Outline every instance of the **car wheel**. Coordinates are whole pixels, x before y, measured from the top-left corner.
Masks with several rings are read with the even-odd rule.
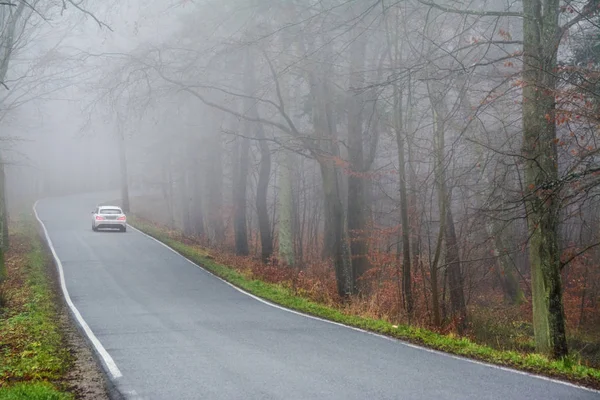
[[[97,228],[96,228],[93,224],[92,226],[92,230],[95,232],[99,229]]]
[[[122,231],[123,233],[126,232],[127,228],[126,230],[126,227],[122,227],[121,229],[121,233]]]

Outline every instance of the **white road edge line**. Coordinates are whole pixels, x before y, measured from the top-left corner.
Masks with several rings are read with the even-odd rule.
[[[371,335],[416,349],[452,358],[491,368],[526,376],[587,391],[600,394],[600,390],[590,388],[578,385],[565,381],[555,379],[544,376],[484,362],[439,351],[410,343],[380,334],[325,319],[307,314],[281,306],[258,297],[234,285],[194,262],[161,241],[128,224],[129,227],[163,246],[184,259],[196,267],[206,272],[238,291],[268,306],[304,317],[335,325]]]
[[[113,379],[117,379],[122,377],[122,374],[113,359],[92,331],[81,315],[79,311],[73,303],[71,299],[66,286],[62,264],[55,250],[45,225],[40,218],[36,209],[38,202],[37,200],[33,207],[34,214],[43,229],[45,236],[45,238],[51,251],[59,273],[60,283],[63,295],[72,313],[92,344],[98,354],[101,358]]]

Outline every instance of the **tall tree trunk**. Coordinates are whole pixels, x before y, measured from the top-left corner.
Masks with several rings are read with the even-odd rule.
[[[173,197],[173,187],[172,170],[171,149],[169,145],[169,149],[167,154],[167,158],[163,166],[163,195],[167,208],[168,216],[167,214],[168,222],[168,226],[173,227],[175,226],[174,210]]]
[[[190,217],[193,235],[202,238],[206,235],[203,204],[203,195],[201,177],[202,177],[200,165],[198,161],[198,153],[199,141],[194,138],[193,135],[190,135],[190,141],[187,147],[187,155],[190,171],[189,176],[191,193],[190,208]]]
[[[330,102],[329,89],[326,83],[314,82],[312,86],[315,99],[315,107],[313,111],[315,116],[315,131],[325,133],[319,151],[323,153],[317,160],[320,168],[323,188],[325,217],[324,221],[325,233],[324,256],[334,260],[338,293],[344,299],[356,291],[355,278],[353,272],[350,246],[348,246],[347,224],[342,199],[342,192],[339,173],[339,169],[334,160],[339,157],[339,152],[334,117],[334,112]]]
[[[189,194],[189,176],[186,170],[188,166],[184,166],[180,174],[180,181],[179,179],[180,188],[179,192],[182,222],[182,229],[185,235],[191,236],[193,233],[193,228],[192,224],[190,207],[191,201]]]
[[[432,294],[432,306],[434,326],[438,327],[441,326],[440,306],[439,297],[439,283],[438,272],[439,264],[441,257],[441,251],[445,236],[446,210],[447,204],[446,197],[438,195],[438,200],[439,216],[440,223],[436,245],[433,261],[430,266],[430,274]],[[443,161],[443,146],[441,153],[439,149],[439,141],[440,129],[444,128],[438,126],[441,122],[432,101],[433,124],[434,136],[434,172],[436,184],[438,188],[438,193],[445,192],[442,186],[445,179],[443,175],[444,164]]]
[[[120,127],[118,140],[120,169],[121,191],[121,205],[124,212],[129,212],[130,210],[129,192],[128,177],[128,173],[126,153],[126,148],[125,137],[124,133]]]
[[[324,205],[324,242],[322,256],[334,260],[338,293],[343,299],[355,292],[356,288],[352,265],[352,260],[350,248],[348,244],[347,223],[342,200],[343,193],[341,189],[339,174],[339,169],[335,162],[339,157],[339,140],[336,128],[336,117],[332,99],[331,79],[332,67],[320,68],[325,65],[333,65],[333,61],[309,68],[307,73],[313,107],[312,111],[313,129],[315,133],[310,139],[312,144],[310,149],[319,164],[322,182]],[[299,32],[297,43],[302,54],[308,54],[306,46],[308,42]],[[334,54],[330,40],[320,50],[326,54]]]
[[[16,29],[18,21],[22,19],[25,8],[30,6],[27,2],[22,1],[13,9],[9,6],[2,6],[2,11],[10,14],[6,17],[5,24],[0,35],[0,82],[5,82],[6,77],[14,49],[16,36]],[[8,221],[8,214],[6,202],[6,192],[5,169],[4,159],[0,153],[0,256],[0,284],[6,277],[6,271],[4,253],[9,244]],[[27,16],[23,19],[27,20]]]
[[[523,0],[524,61],[523,66],[523,152],[526,162],[525,173],[527,217],[530,241],[529,247],[532,281],[534,333],[537,351],[559,358],[568,355],[563,304],[559,244],[559,213],[560,207],[558,195],[552,187],[558,180],[558,156],[555,142],[556,136],[555,107],[557,51],[560,38],[558,21],[559,15],[559,3],[555,0]]]
[[[256,203],[261,242],[261,258],[264,263],[267,263],[271,257],[273,252],[273,241],[271,233],[271,225],[269,217],[267,200],[269,183],[271,170],[271,156],[269,147],[266,140],[262,126],[257,126],[256,130],[259,141],[259,145],[261,157],[257,187]]]
[[[500,281],[505,298],[504,299],[512,304],[520,304],[525,300],[523,292],[515,275],[516,266],[512,265],[513,264],[505,249],[502,230],[497,226],[498,224],[493,221],[488,221],[486,224],[486,232],[492,241],[492,251],[494,255],[496,264],[500,277]]]
[[[444,221],[440,225],[440,238],[443,231],[446,260],[446,272],[449,284],[450,296],[450,311],[452,319],[456,322],[458,333],[462,334],[466,328],[467,320],[466,307],[458,246],[451,209],[451,191],[447,189],[447,184],[445,158],[445,130],[444,119],[446,114],[443,94],[440,93],[441,85],[435,83],[427,86],[432,107],[434,123],[434,137],[436,178],[438,185],[438,196],[440,203],[440,221]],[[439,260],[437,253],[435,257]]]
[[[222,147],[220,135],[217,126],[212,126],[206,141],[205,152],[205,159],[207,160],[206,169],[206,191],[208,198],[207,211],[210,230],[210,238],[213,243],[217,245],[223,245],[225,241],[225,230],[223,218],[223,178],[222,155]]]
[[[278,223],[279,257],[286,265],[291,266],[295,265],[294,237],[293,232],[293,203],[292,180],[292,168],[290,156],[287,152],[283,151],[280,153],[279,174],[279,190],[278,205],[279,219]]]
[[[493,252],[497,259],[499,272],[501,273],[502,285],[505,296],[505,300],[516,305],[522,304],[525,300],[525,296],[516,274],[518,268],[506,253],[504,243],[503,234],[496,226],[496,224],[492,224],[491,227],[492,231],[487,233],[495,235],[493,241]]]
[[[406,106],[407,111],[404,123],[406,138],[405,143],[407,148],[408,160],[404,163],[404,171],[402,174],[404,177],[404,183],[405,187],[408,174],[408,183],[409,189],[407,195],[407,218],[405,223],[403,219],[403,229],[406,224],[408,237],[407,242],[411,243],[411,248],[412,270],[416,273],[420,268],[423,272],[423,264],[420,258],[420,226],[418,209],[417,204],[417,178],[415,168],[414,154],[413,150],[415,147],[413,144],[414,140],[413,121],[413,85],[412,78],[409,76]],[[427,305],[427,293],[424,292]],[[423,284],[425,284],[425,280],[423,275]],[[408,261],[408,256],[405,261]]]
[[[198,166],[194,166],[194,170],[191,174],[191,178],[192,196],[190,208],[190,215],[192,226],[192,231],[194,235],[200,238],[204,237],[206,234],[204,218],[203,201],[201,188],[200,175],[197,170]]]
[[[4,250],[8,250],[9,244],[9,231],[8,227],[9,223],[8,212],[7,198],[6,187],[6,182],[5,163],[4,158],[0,155],[0,222],[2,225],[0,233],[1,237],[0,247]]]
[[[411,82],[409,79],[408,86],[408,105],[406,113],[408,116],[404,122],[403,92],[394,83],[393,92],[393,117],[392,124],[395,132],[397,147],[399,166],[399,182],[400,208],[402,232],[402,254],[403,258],[402,267],[402,287],[404,306],[410,324],[413,314],[413,302],[411,268],[411,249],[410,245],[411,223],[408,211],[409,207],[407,191],[407,179],[405,153],[405,145],[410,130],[409,125],[412,117],[411,112]],[[391,15],[393,19],[392,26],[392,30],[386,18],[386,38],[388,46],[387,54],[391,65],[397,66],[402,64],[401,58],[402,54],[399,41],[400,36],[398,31],[399,25],[398,15],[395,13]],[[409,143],[409,163],[411,155]],[[434,318],[435,320],[439,322],[439,318]],[[413,270],[417,270],[415,265]]]
[[[408,208],[407,185],[405,155],[405,139],[403,130],[402,109],[402,94],[395,86],[394,91],[394,107],[395,119],[394,123],[396,136],[399,165],[399,178],[400,208],[402,231],[402,252],[403,256],[402,271],[402,287],[404,298],[404,305],[410,322],[413,314],[413,302],[411,282],[411,264],[410,231],[410,223],[408,215]]]
[[[323,183],[324,197],[325,221],[327,229],[325,235],[330,237],[330,242],[331,247],[327,249],[329,257],[333,258],[334,264],[338,294],[343,298],[348,296],[353,293],[355,286],[352,273],[352,268],[348,258],[350,251],[347,244],[347,238],[344,232],[344,215],[343,207],[339,193],[339,181],[336,168],[331,160],[324,160],[319,162]]]
[[[417,181],[416,174],[414,170],[414,162],[412,153],[414,146],[411,145],[411,137],[412,133],[409,124],[406,133],[410,134],[407,138],[408,167],[409,185],[408,208],[408,216],[409,238],[411,245],[411,249],[412,265],[413,271],[418,271],[420,266],[422,271],[423,263],[421,257],[421,249],[420,245],[421,241],[420,230],[421,225],[417,203],[417,187],[416,189]],[[423,282],[425,285],[425,277],[423,274]],[[428,293],[424,292],[426,299]]]
[[[271,231],[271,225],[268,212],[268,189],[271,171],[271,155],[270,150],[262,124],[256,123],[249,124],[255,132],[261,157],[259,169],[259,175],[257,184],[256,203],[258,221],[261,241],[261,259],[265,264],[269,261],[273,252],[273,241]],[[250,96],[254,96],[256,89],[256,80],[254,70],[254,64],[248,49],[247,51],[245,65],[245,91]],[[245,110],[252,118],[259,119],[259,114],[256,102],[247,100],[246,104],[249,108]]]
[[[365,171],[365,164],[363,144],[363,115],[364,101],[362,92],[364,85],[364,74],[366,46],[367,42],[366,35],[362,34],[352,42],[350,49],[350,87],[348,91],[348,152],[351,171],[348,177],[347,212],[348,233],[350,238],[350,245],[352,257],[353,274],[356,280],[365,273],[369,268],[367,234],[366,230],[368,221],[367,214],[365,179],[362,175]]]
[[[439,197],[440,220],[440,224],[434,256],[434,258],[430,267],[430,274],[432,297],[432,301],[433,323],[435,327],[440,327],[441,325],[440,305],[439,296],[439,280],[438,273],[439,263],[441,256],[441,251],[444,241],[445,223],[446,219],[443,217],[446,213],[446,202],[443,197]],[[439,182],[437,175],[435,179]]]
[[[278,232],[278,250],[279,260],[284,264],[288,266],[295,266],[297,262],[295,248],[296,236],[294,220],[293,172],[294,170],[291,152],[285,149],[280,149],[278,156],[278,193],[277,202],[278,222],[277,226]],[[289,110],[290,104],[290,78],[289,74],[284,74],[281,78],[281,96],[282,106]],[[281,44],[283,49],[287,49],[292,46],[294,39],[294,32],[286,29],[281,36],[282,43]],[[281,62],[286,66],[294,62],[288,51],[281,52]],[[294,5],[288,7],[287,12],[293,13]]]
[[[249,254],[247,220],[246,216],[247,186],[247,179],[249,164],[249,139],[245,137],[237,140],[236,147],[236,155],[235,159],[233,193],[234,215],[234,226],[235,246],[236,254],[245,256]],[[247,128],[250,123],[245,123]]]
[[[4,158],[0,155],[0,225],[0,285],[5,280],[7,274],[4,255],[5,252],[8,248],[9,243],[8,234],[8,220],[6,202],[6,191],[5,168]]]
[[[303,245],[304,241],[303,236],[303,230],[305,210],[305,203],[303,208],[302,206],[301,197],[301,184],[302,164],[294,168],[298,159],[293,158],[294,154],[290,154],[288,160],[292,174],[292,186],[296,188],[293,192],[293,216],[292,220],[294,240],[294,256],[296,265],[302,265],[303,259]]]
[[[445,231],[446,257],[450,302],[450,313],[456,324],[459,335],[466,331],[467,321],[466,304],[465,302],[459,250],[451,208],[451,200],[449,194],[448,199],[448,205],[446,208],[446,222]]]
[[[330,103],[326,77],[321,77],[322,83],[315,77],[311,77],[311,93],[313,97],[313,115],[315,132],[319,133],[317,144],[318,151],[323,154],[317,161],[321,172],[324,201],[324,233],[323,258],[329,258],[336,259],[338,252],[341,247],[342,237],[345,233],[345,220],[338,168],[335,164],[335,159],[339,157],[339,153],[333,111]],[[337,282],[343,287],[345,283]]]

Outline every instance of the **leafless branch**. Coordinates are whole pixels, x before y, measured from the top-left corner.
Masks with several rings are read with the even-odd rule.
[[[560,262],[560,266],[561,270],[571,262],[575,259],[593,248],[594,248],[600,245],[600,242],[596,242],[588,246],[577,252],[570,257],[566,260]]]
[[[470,15],[486,17],[523,17],[523,13],[519,12],[505,11],[488,11],[466,10],[462,10],[450,7],[443,6],[436,3],[424,0],[418,0],[421,4],[446,12],[465,15]]]
[[[100,28],[104,27],[111,31],[112,32],[113,31],[111,27],[106,24],[98,19],[95,15],[82,7],[77,3],[72,0],[62,0],[63,2],[63,9],[64,11],[67,7],[67,3],[71,4],[73,6],[81,12],[86,15],[91,17],[99,26]]]
[[[573,26],[580,22],[593,16],[600,12],[600,0],[589,0],[582,9],[578,14],[578,15],[573,18],[563,25],[560,30],[560,34],[561,36]]]

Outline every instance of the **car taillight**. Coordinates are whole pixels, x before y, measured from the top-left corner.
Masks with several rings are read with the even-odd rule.
[[[121,216],[116,219],[120,221],[124,221],[126,220],[126,216]]]
[[[105,220],[105,218],[101,216],[98,215],[94,218],[98,221],[103,220]]]

